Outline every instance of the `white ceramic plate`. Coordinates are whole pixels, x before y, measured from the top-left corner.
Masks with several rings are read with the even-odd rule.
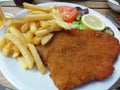
[[[54,84],[52,80],[49,76],[49,70],[45,75],[41,75],[38,70],[34,68],[33,70],[24,70],[17,61],[17,60],[10,58],[2,56],[0,52],[0,69],[4,75],[17,89],[22,90],[58,90]],[[80,87],[73,89],[76,90],[106,90],[112,86],[118,79],[120,75],[120,57],[119,55],[118,59],[114,65],[115,69],[113,73],[108,79],[101,81],[95,81],[88,84],[86,84]],[[91,13],[97,16],[103,20],[107,26],[111,27],[115,34],[115,37],[119,39],[120,41],[120,33],[116,27],[107,19],[102,15],[97,12],[90,9],[89,8],[90,13]],[[58,2],[51,2],[53,3],[49,3],[39,4],[44,6],[59,5],[66,5],[75,7],[78,6],[83,8],[87,8],[86,7],[74,4]],[[22,10],[22,11],[18,13],[15,17],[19,17],[25,15],[26,11],[27,12],[26,10]],[[0,33],[0,37],[2,36],[6,29],[5,30],[5,26],[2,31]]]

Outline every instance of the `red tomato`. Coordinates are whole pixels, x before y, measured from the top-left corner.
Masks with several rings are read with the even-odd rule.
[[[120,21],[120,17],[118,17],[117,20]]]
[[[75,19],[78,15],[78,13],[77,9],[69,6],[59,6],[58,9],[63,18],[64,21],[69,23],[75,20]]]

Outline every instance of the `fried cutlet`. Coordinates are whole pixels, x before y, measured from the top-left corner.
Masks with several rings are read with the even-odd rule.
[[[68,31],[63,31],[57,32],[53,38],[48,44],[43,47],[40,47],[39,50],[41,56],[44,62],[48,68],[50,72],[50,76],[53,80],[55,84],[59,89],[60,90],[70,90],[70,89],[81,85],[88,82],[95,80],[102,80],[107,78],[113,73],[114,67],[113,69],[113,64],[116,60],[119,53],[120,49],[119,41],[115,38],[114,37],[103,32],[88,30],[72,30]]]

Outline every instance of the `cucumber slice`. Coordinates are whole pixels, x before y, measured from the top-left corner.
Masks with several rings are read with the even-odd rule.
[[[113,36],[114,36],[114,32],[110,29],[105,29],[103,32],[107,33]]]

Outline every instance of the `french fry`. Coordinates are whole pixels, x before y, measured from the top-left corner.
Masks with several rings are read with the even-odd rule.
[[[52,9],[52,15],[54,18],[56,23],[61,27],[67,30],[70,30],[71,29],[70,24],[63,21],[62,17],[59,12],[58,9]]]
[[[54,5],[53,5],[49,7],[52,9],[50,10],[57,9],[58,9],[58,6]]]
[[[34,62],[40,72],[43,74],[46,72],[46,69],[39,55],[35,46],[41,44],[41,45],[45,45],[51,40],[54,35],[52,32],[57,31],[63,30],[63,29],[67,30],[71,29],[70,24],[65,22],[64,21],[57,7],[58,6],[53,6],[49,8],[42,6],[38,6],[31,4],[27,3],[23,3],[23,6],[30,11],[24,16],[20,18],[11,18],[7,20],[6,25],[8,29],[7,30],[6,34],[4,35],[3,36],[0,41],[0,49],[2,52],[4,56],[10,56],[17,59],[20,63],[23,68],[26,69],[32,69],[34,65]]]
[[[37,45],[40,44],[42,37],[35,36],[33,39],[33,44]]]
[[[12,44],[10,41],[2,50],[2,54],[5,56],[9,56],[11,52],[11,48]]]
[[[34,58],[35,62],[36,65],[39,71],[43,74],[46,72],[46,69],[37,51],[35,46],[33,44],[29,44],[28,42],[29,51],[30,50]]]
[[[56,22],[60,27],[65,29],[66,30],[70,30],[71,28],[70,24],[58,19],[55,20]]]
[[[35,35],[39,37],[42,37],[50,33],[51,32],[53,31],[51,30],[43,29],[45,30],[40,30],[35,32]]]
[[[7,20],[6,25],[7,27],[12,25],[13,21],[12,23],[12,19],[8,19],[10,20]]]
[[[46,12],[40,11],[31,11],[27,14],[48,14]]]
[[[50,27],[50,23],[46,21],[40,21],[40,25],[42,29],[48,29]]]
[[[41,21],[40,20],[40,25],[42,29],[46,29],[50,31],[59,31],[63,29],[58,25],[54,19],[53,20]]]
[[[37,29],[41,28],[40,27],[40,22],[38,22],[40,21],[36,22]]]
[[[27,32],[23,34],[26,42],[29,43],[33,43],[34,33],[33,34],[30,30],[28,31]]]
[[[53,17],[51,14],[35,14],[29,15],[29,14],[24,17],[24,18],[27,22],[34,21],[46,20],[50,20],[54,18]]]
[[[51,10],[51,8],[43,7],[44,6],[39,6],[31,4],[24,2],[23,5],[24,8],[29,9],[34,11],[35,10],[43,11],[46,12],[50,12]]]
[[[21,33],[18,29],[12,26],[8,28],[11,33],[15,35],[20,39],[21,39],[21,41],[27,49],[27,41],[26,43],[25,39]]]
[[[19,56],[20,54],[20,52],[18,48],[14,45],[12,47],[13,53],[12,57],[15,58]]]
[[[17,57],[17,59],[20,63],[23,68],[26,69],[28,68],[27,63],[27,62],[23,56],[19,56],[21,57]]]
[[[11,33],[6,33],[4,36],[14,44],[15,44],[20,51],[23,56],[27,61],[28,68],[31,69],[33,68],[34,61],[33,57],[29,51],[23,44],[22,42],[18,37]]]
[[[13,18],[9,19],[6,23],[7,28],[8,27],[11,26],[15,26],[16,28],[20,28],[25,22],[25,20],[21,18]]]
[[[63,19],[58,10],[59,9],[55,9],[53,8],[51,12],[53,17],[56,19],[59,19],[63,21]]]
[[[57,24],[55,20],[49,20],[47,21],[50,25],[50,27],[48,29],[52,31],[59,31],[63,29]]]
[[[29,23],[26,23],[22,25],[20,29],[22,33],[23,33],[29,30],[30,26]]]
[[[30,30],[32,33],[36,33],[34,32],[37,31],[37,27],[36,22],[31,22],[30,25]]]
[[[42,45],[46,45],[51,39],[54,35],[53,33],[49,33],[49,34],[45,36],[41,39],[41,43]]]
[[[0,50],[2,50],[7,43],[7,39],[3,36],[0,40]]]
[[[17,58],[20,54],[20,52],[14,52],[12,56],[13,58]]]

